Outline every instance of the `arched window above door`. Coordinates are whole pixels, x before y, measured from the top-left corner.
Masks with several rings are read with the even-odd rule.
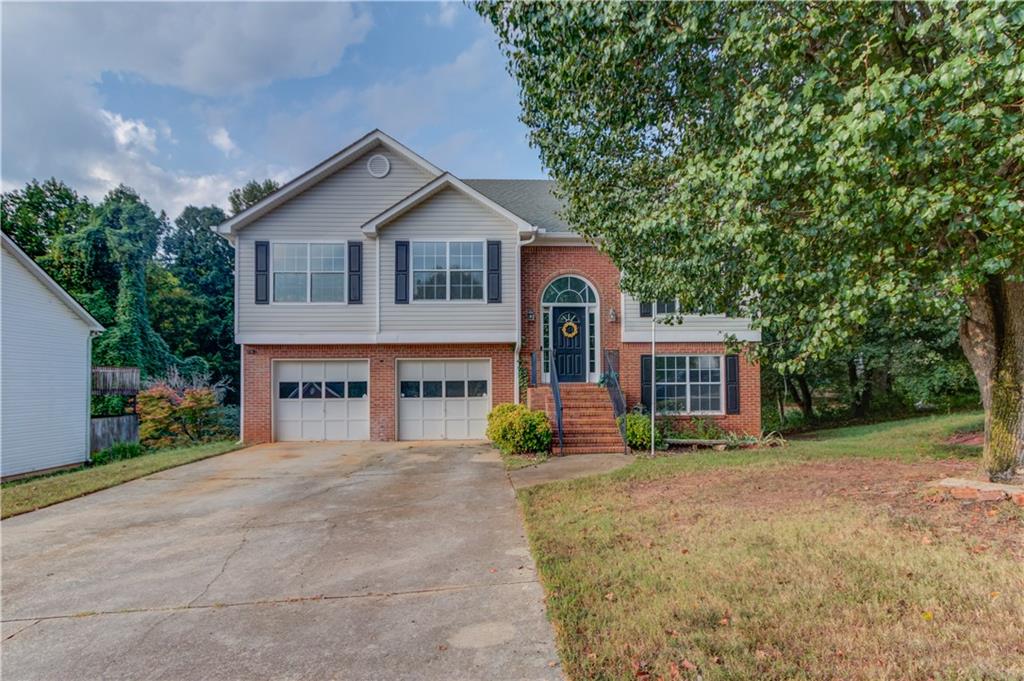
[[[575,276],[568,275],[557,278],[548,285],[542,296],[542,303],[596,303],[596,296],[592,288],[582,279]]]

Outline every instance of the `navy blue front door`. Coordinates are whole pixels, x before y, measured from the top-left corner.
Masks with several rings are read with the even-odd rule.
[[[585,382],[587,377],[586,354],[586,307],[553,307],[551,316],[553,328],[551,330],[553,362],[558,372],[559,382]]]

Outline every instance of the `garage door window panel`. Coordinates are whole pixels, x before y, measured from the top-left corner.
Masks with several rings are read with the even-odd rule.
[[[468,383],[468,397],[486,397],[488,394],[488,381],[484,380],[470,380]]]
[[[368,383],[365,381],[348,381],[348,399],[361,399],[366,398],[368,391]]]
[[[324,397],[328,399],[343,399],[345,396],[345,382],[327,381],[324,385]]]
[[[420,381],[401,381],[400,386],[400,394],[402,398],[407,398],[411,399],[420,397]]]
[[[278,395],[280,399],[299,399],[299,382],[282,382],[279,383],[278,390]]]

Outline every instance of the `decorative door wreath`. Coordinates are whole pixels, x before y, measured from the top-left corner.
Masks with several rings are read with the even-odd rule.
[[[564,337],[571,339],[578,335],[579,331],[579,326],[574,320],[566,320],[561,328],[561,332]]]

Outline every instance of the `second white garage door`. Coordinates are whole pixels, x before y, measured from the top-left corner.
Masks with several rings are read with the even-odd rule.
[[[487,415],[490,409],[491,379],[490,362],[486,360],[403,360],[398,362],[399,392],[398,402],[399,424],[399,440],[428,439],[484,439]]]
[[[367,361],[275,361],[275,439],[281,441],[310,440],[364,440],[369,438],[369,371]]]

